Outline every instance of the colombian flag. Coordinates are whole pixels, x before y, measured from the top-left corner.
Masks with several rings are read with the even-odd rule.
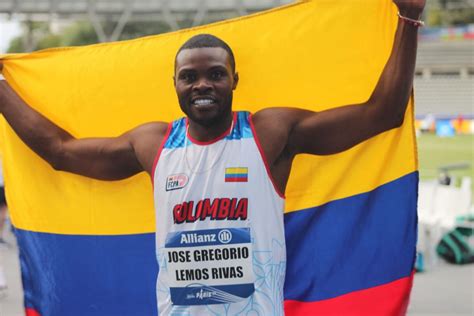
[[[122,42],[81,47],[52,49],[26,54],[3,56],[5,65],[4,73],[8,81],[26,102],[76,137],[116,136],[142,123],[154,120],[170,121],[181,116],[172,81],[174,56],[180,44],[197,33],[211,33],[223,38],[235,51],[240,82],[234,96],[234,109],[256,111],[266,107],[292,106],[318,111],[343,105],[361,103],[369,98],[390,54],[397,25],[397,10],[391,0],[319,0],[300,2],[254,15],[177,32]],[[299,155],[295,160],[286,193],[285,223],[288,258],[285,288],[285,309],[287,315],[399,315],[405,313],[411,288],[416,236],[417,165],[412,101],[402,127],[381,134],[341,154],[326,156]],[[1,124],[8,203],[18,238],[27,315],[58,316],[145,316],[157,314],[155,291],[157,268],[154,252],[155,221],[150,178],[143,173],[122,181],[106,182],[55,171],[22,143],[7,124]],[[244,180],[248,170],[228,170],[229,179]],[[272,271],[261,274],[267,283],[272,281]]]
[[[225,182],[247,182],[248,180],[248,168],[239,167],[235,168],[236,167],[232,168],[226,168],[225,171]]]

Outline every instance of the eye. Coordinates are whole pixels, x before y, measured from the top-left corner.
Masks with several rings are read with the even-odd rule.
[[[195,81],[196,79],[196,75],[193,73],[183,73],[179,75],[179,80],[181,80],[185,81],[189,83]]]
[[[225,73],[223,71],[217,70],[218,71],[213,71],[211,74],[211,79],[214,80],[220,80],[223,76],[224,78]]]

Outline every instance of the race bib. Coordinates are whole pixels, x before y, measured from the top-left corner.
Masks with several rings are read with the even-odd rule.
[[[168,268],[171,299],[174,305],[201,305],[234,303],[244,300],[254,293],[254,278],[252,266],[252,256],[250,228],[226,228],[224,229],[215,229],[175,232],[168,233],[164,249]]]

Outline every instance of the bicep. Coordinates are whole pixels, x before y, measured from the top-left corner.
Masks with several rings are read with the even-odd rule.
[[[323,155],[334,154],[348,149],[384,130],[377,117],[377,111],[372,111],[372,106],[368,104],[362,104],[360,105],[350,105],[319,112],[303,111],[295,122],[289,137],[289,146],[294,149],[295,153],[305,153]]]
[[[70,140],[63,143],[59,155],[55,169],[70,172],[89,177],[102,180],[117,180],[129,177],[144,170],[137,158],[128,133],[121,136],[113,138],[97,138],[75,139]]]

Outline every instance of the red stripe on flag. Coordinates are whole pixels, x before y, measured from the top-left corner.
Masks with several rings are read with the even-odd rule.
[[[289,300],[285,300],[285,315],[289,316],[318,315],[333,315],[356,316],[379,315],[392,316],[405,315],[407,310],[411,290],[413,281],[413,272],[410,276],[379,286],[354,292],[330,299],[313,302],[304,302]]]
[[[226,177],[225,180],[225,182],[248,182],[248,178],[247,177],[235,178],[230,178]]]
[[[28,316],[41,316],[39,312],[38,312],[32,308],[25,308],[25,315]]]

